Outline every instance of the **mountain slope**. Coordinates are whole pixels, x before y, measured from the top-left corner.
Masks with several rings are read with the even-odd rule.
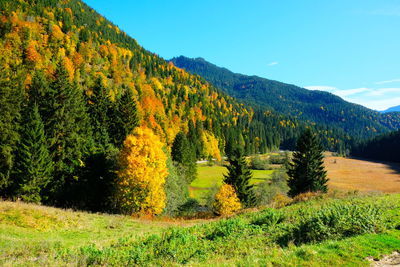
[[[381,111],[381,113],[385,113],[396,112],[400,112],[400,105],[392,107],[391,107],[383,111]]]
[[[304,121],[308,121],[341,129],[353,136],[362,138],[389,131],[400,127],[400,116],[396,114],[383,115],[377,112],[356,104],[349,103],[339,97],[327,92],[309,90],[292,85],[255,76],[248,76],[231,72],[225,68],[222,68],[208,62],[201,58],[192,59],[181,56],[170,60],[176,66],[203,77],[208,81],[232,96],[250,103],[274,110],[280,113],[293,116]]]

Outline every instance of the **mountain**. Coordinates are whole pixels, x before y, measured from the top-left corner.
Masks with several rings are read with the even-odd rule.
[[[232,72],[225,68],[219,67],[201,58],[194,59],[181,56],[170,60],[176,66],[203,77],[208,81],[228,94],[238,99],[254,105],[254,104],[279,113],[292,116],[302,121],[306,121],[340,129],[356,138],[365,138],[400,128],[400,114],[381,114],[378,112],[359,105],[347,102],[337,96],[327,92],[309,90],[296,86],[255,76],[249,76]]]
[[[385,113],[396,112],[400,112],[400,105],[392,107],[391,107],[383,111],[381,111],[381,113]]]

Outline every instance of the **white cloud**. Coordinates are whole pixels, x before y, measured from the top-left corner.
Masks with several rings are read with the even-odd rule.
[[[338,95],[342,97],[352,96],[353,95],[360,94],[365,92],[369,92],[372,90],[368,88],[356,88],[354,89],[340,90],[333,92],[333,93]]]
[[[270,63],[269,62],[268,66],[274,66],[280,63],[275,61]]]
[[[381,89],[374,90],[368,93],[369,96],[384,96],[385,94],[392,93],[399,93],[400,95],[400,88],[379,88]]]
[[[400,88],[362,88],[346,89],[342,90],[332,86],[306,86],[305,89],[316,90],[320,90],[329,92],[339,96],[345,100],[353,103],[360,104],[372,109],[379,110],[384,110],[390,107],[400,105]]]
[[[391,83],[400,82],[400,79],[393,79],[392,80],[388,80],[376,82],[374,83],[378,85],[382,84],[386,84]]]

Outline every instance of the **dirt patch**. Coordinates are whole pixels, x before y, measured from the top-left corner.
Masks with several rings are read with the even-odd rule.
[[[325,164],[328,174],[330,188],[342,190],[355,190],[367,192],[373,192],[396,193],[400,192],[400,179],[399,164],[368,161],[364,160],[327,156],[325,159]]]
[[[387,255],[382,258],[381,260],[373,258],[374,257],[368,257],[367,260],[369,260],[371,262],[371,266],[381,267],[392,266],[390,267],[396,266],[400,266],[400,253],[398,252],[394,252],[390,255]]]

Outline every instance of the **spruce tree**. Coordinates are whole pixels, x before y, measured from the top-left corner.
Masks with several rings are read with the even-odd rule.
[[[19,140],[19,133],[20,109],[22,97],[22,91],[21,87],[18,83],[17,77],[10,77],[5,70],[0,72],[0,196],[10,197],[10,192],[9,190],[13,183],[10,175],[13,168],[15,157],[15,147]]]
[[[136,104],[133,98],[133,95],[130,89],[127,89],[121,97],[110,107],[108,111],[109,125],[109,136],[112,142],[116,147],[120,148],[122,145],[125,139],[139,124],[137,113],[137,109]]]
[[[224,183],[228,184],[234,187],[238,197],[243,205],[246,207],[250,207],[254,205],[255,201],[255,198],[252,185],[250,185],[250,179],[252,178],[252,174],[242,150],[241,148],[236,148],[232,154],[228,158],[229,165],[224,166],[228,169],[228,174],[224,176]]]
[[[42,196],[42,189],[48,184],[51,178],[53,166],[46,142],[44,127],[39,112],[37,104],[36,103],[29,106],[25,113],[21,135],[21,139],[18,145],[15,170],[15,175],[18,187],[16,189],[17,195],[26,201],[40,203]]]
[[[195,152],[193,151],[192,147],[187,139],[186,135],[182,132],[179,132],[175,138],[172,147],[171,152],[172,160],[180,165],[184,169],[183,171],[189,185],[197,176],[197,169]]]
[[[310,130],[307,130],[302,133],[298,140],[296,150],[293,154],[293,162],[289,164],[288,177],[289,175],[288,183],[289,189],[289,195],[293,197],[301,193],[308,192],[315,192],[319,191],[323,192],[327,192],[327,184],[328,180],[326,176],[326,172],[324,168],[323,155],[323,148],[315,133]]]
[[[65,187],[72,183],[76,178],[77,171],[83,164],[83,160],[90,147],[92,139],[92,133],[82,91],[78,88],[76,84],[71,83],[68,73],[64,66],[60,64],[57,69],[55,79],[50,85],[50,89],[46,97],[46,107],[44,108],[45,128],[46,133],[49,143],[49,149],[54,165],[53,181],[50,183],[49,192],[55,203],[62,204],[66,197],[71,197],[65,195]]]
[[[93,137],[97,148],[101,151],[105,151],[109,144],[111,143],[109,134],[110,122],[109,114],[108,114],[111,104],[108,94],[107,90],[102,83],[101,78],[97,79],[93,88],[93,95],[88,98],[88,109],[90,117],[90,121],[92,126],[93,132]]]

